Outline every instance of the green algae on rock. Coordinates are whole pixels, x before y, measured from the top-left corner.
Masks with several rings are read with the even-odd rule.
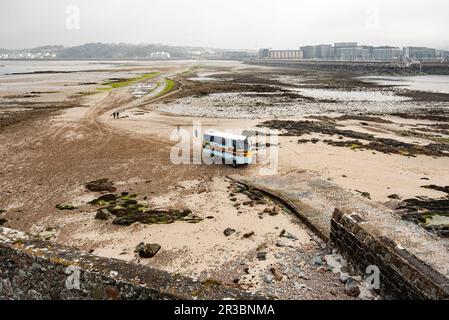
[[[77,207],[71,204],[60,204],[56,205],[56,208],[60,210],[72,210],[77,209]]]
[[[188,209],[175,209],[169,208],[163,209],[151,208],[147,205],[139,202],[137,199],[138,195],[136,194],[130,194],[127,192],[123,192],[119,195],[113,194],[106,194],[89,202],[90,204],[103,207],[97,210],[96,218],[100,220],[104,220],[108,219],[108,215],[106,214],[105,210],[114,217],[112,224],[128,226],[138,222],[145,224],[169,224],[174,222],[180,220],[190,223],[197,223],[203,220],[202,218],[192,215],[192,211]]]

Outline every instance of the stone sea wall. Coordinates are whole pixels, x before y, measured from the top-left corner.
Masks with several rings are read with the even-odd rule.
[[[11,229],[0,227],[0,299],[142,299],[146,300],[167,299],[263,299],[247,292],[225,286],[213,281],[199,282],[189,278],[129,262],[99,257],[68,247],[53,244]]]
[[[449,299],[449,279],[380,233],[373,224],[366,221],[353,211],[336,209],[333,214],[331,222],[331,241],[355,264],[364,270],[369,266],[377,266],[380,271],[380,288],[383,295],[390,298],[409,299]]]

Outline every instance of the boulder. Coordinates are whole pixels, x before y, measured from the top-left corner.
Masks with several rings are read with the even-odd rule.
[[[294,284],[295,290],[299,291],[307,288],[307,285],[301,283],[295,282]]]
[[[349,275],[346,273],[341,273],[339,279],[341,283],[346,284],[347,280],[349,279]]]
[[[323,263],[322,257],[320,256],[315,256],[315,257],[312,262],[312,265],[317,266],[321,266]]]
[[[274,206],[269,214],[270,216],[274,216],[279,214],[280,212],[280,208],[278,206]]]
[[[229,236],[234,233],[236,232],[236,230],[231,228],[228,228],[224,230],[224,234],[225,236]]]
[[[105,195],[101,195],[100,197],[93,200],[89,202],[89,204],[100,205],[106,205],[111,203],[115,203],[118,197],[114,194],[103,194]]]
[[[371,200],[371,196],[370,193],[366,192],[360,192],[359,190],[359,192],[361,196],[366,198],[370,200]]]
[[[257,255],[257,259],[260,261],[266,260],[267,258],[267,252],[258,252]]]
[[[271,208],[265,208],[263,212],[263,213],[267,213],[271,216],[274,216],[279,214],[280,212],[280,208],[277,206],[275,206]]]
[[[92,181],[86,184],[86,188],[90,191],[95,192],[102,192],[106,191],[111,192],[115,192],[116,188],[114,187],[113,182],[108,179],[104,178],[98,180]]]
[[[281,281],[283,278],[283,276],[281,272],[277,269],[273,267],[273,268],[270,269],[270,270],[274,277],[277,281]]]
[[[134,252],[137,253],[142,250],[144,249],[145,245],[145,244],[146,243],[142,242],[138,244],[135,249]]]
[[[360,289],[356,281],[352,278],[348,278],[345,284],[345,288],[344,290],[347,295],[352,297],[356,297],[359,296],[360,292]]]
[[[248,233],[245,233],[243,236],[243,238],[248,238],[252,237],[255,233],[252,231]]]
[[[267,274],[264,275],[264,281],[268,284],[272,283],[273,279],[273,275],[267,273]]]
[[[150,258],[154,257],[161,248],[162,247],[158,244],[145,244],[144,246],[140,246],[139,249],[138,253],[140,257],[145,258]]]
[[[108,219],[110,215],[108,210],[104,208],[100,209],[99,209],[96,214],[95,219],[102,220],[106,220]]]

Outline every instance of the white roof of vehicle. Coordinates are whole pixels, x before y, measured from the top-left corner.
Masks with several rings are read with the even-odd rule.
[[[238,135],[224,132],[216,131],[206,131],[205,134],[212,136],[220,137],[222,138],[234,140],[246,140],[247,138],[246,136],[242,135]]]

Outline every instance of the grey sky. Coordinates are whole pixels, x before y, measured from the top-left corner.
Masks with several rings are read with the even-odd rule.
[[[254,49],[262,47],[283,48],[296,48],[301,45],[347,41],[357,41],[362,44],[387,45],[420,45],[444,48],[449,45],[449,1],[445,0],[366,0],[172,0],[168,1],[140,0],[0,0],[0,48],[20,48],[51,44],[75,45],[90,42],[160,43],[175,45],[193,45],[226,48],[241,48]],[[77,19],[71,15],[77,11],[71,5],[79,7],[79,29],[75,28]],[[66,21],[72,29],[67,28]]]

